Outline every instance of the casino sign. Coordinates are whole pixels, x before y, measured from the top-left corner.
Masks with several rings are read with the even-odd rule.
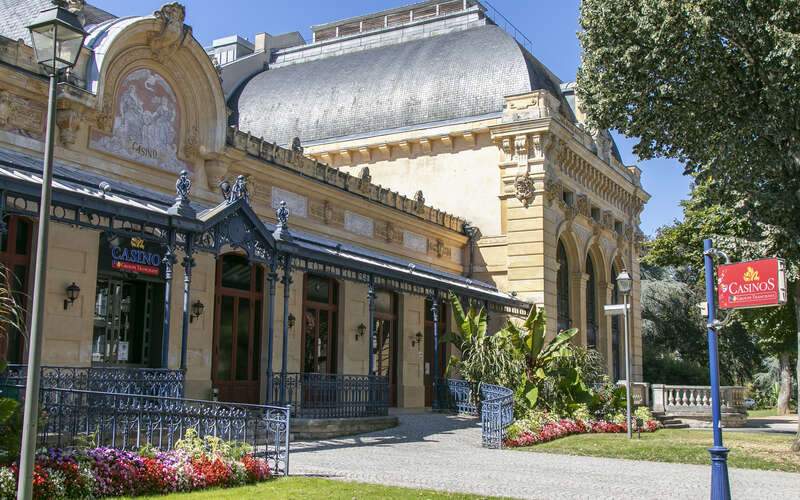
[[[788,295],[785,271],[785,263],[783,259],[775,258],[722,265],[718,266],[718,285],[719,305],[720,309],[739,309],[778,306],[786,304]]]
[[[163,246],[137,237],[128,237],[104,234],[101,237],[99,263],[99,269],[122,271],[164,278],[162,265],[164,250]]]

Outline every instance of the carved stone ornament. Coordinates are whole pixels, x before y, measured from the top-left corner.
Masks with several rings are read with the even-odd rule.
[[[414,199],[414,210],[419,213],[424,212],[425,199],[422,190],[418,190],[415,194]]]
[[[532,179],[526,175],[521,175],[516,177],[514,184],[516,193],[515,194],[516,198],[527,208],[534,197],[534,184]]]
[[[371,183],[372,178],[370,174],[369,168],[365,166],[361,169],[359,177],[359,182],[358,186],[360,191],[363,193],[367,192]]]
[[[561,183],[553,181],[547,181],[545,188],[545,192],[551,207],[554,202],[560,204],[562,201],[562,195],[563,189]]]
[[[103,98],[101,110],[97,114],[95,120],[97,128],[105,132],[110,133],[113,125],[114,115],[114,105],[113,96],[107,95]]]
[[[527,136],[523,135],[517,135],[514,140],[514,152],[518,165],[523,166],[527,166],[528,152],[527,145],[528,143]]]
[[[71,145],[75,143],[75,134],[79,128],[82,117],[81,113],[79,111],[72,109],[59,109],[56,113],[56,122],[59,128],[59,136],[60,142],[64,145]]]
[[[191,130],[187,136],[185,143],[183,147],[183,152],[185,157],[190,158],[195,156],[199,156],[200,152],[200,143],[198,127],[194,125]]]
[[[191,34],[191,28],[183,24],[185,17],[185,10],[184,6],[177,2],[173,2],[164,5],[152,14],[160,23],[160,27],[158,31],[149,35],[148,39],[148,43],[155,59],[160,62],[164,62],[168,59],[181,47],[187,36]]]
[[[590,217],[590,213],[588,197],[587,195],[581,194],[576,197],[576,208],[578,213],[586,217]]]
[[[294,137],[291,142],[291,146],[290,147],[292,151],[293,152],[298,155],[302,155],[303,153],[303,148],[299,137]]]

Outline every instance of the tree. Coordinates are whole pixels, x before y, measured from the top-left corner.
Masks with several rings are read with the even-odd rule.
[[[787,258],[789,280],[797,282],[800,257],[800,220],[798,216],[800,185],[800,4],[797,0],[728,1],[723,0],[583,0],[581,10],[583,64],[578,73],[578,92],[589,126],[596,128],[616,128],[629,137],[641,138],[633,152],[646,159],[661,156],[676,158],[685,163],[685,172],[708,189],[704,209],[726,208],[737,216],[732,220],[751,224],[745,235],[733,233],[742,247],[746,241],[764,251],[761,255],[781,255]],[[794,286],[795,304],[800,307],[800,286]],[[800,422],[793,450],[800,451]],[[705,235],[727,233],[716,227]],[[800,355],[797,370],[800,376]]]

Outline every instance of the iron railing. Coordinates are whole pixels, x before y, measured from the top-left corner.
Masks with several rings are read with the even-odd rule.
[[[438,408],[443,409],[449,409],[465,415],[481,416],[483,446],[491,448],[502,448],[502,442],[506,434],[506,430],[514,422],[513,411],[513,390],[502,386],[451,379],[436,379],[435,386]]]
[[[188,429],[194,429],[199,437],[211,436],[250,445],[254,456],[265,458],[275,474],[287,475],[289,466],[289,407],[282,407],[218,402],[136,394],[112,393],[71,389],[42,387],[40,391],[40,407],[39,430],[37,440],[40,447],[68,447],[88,444],[134,450],[148,443],[161,450],[173,449],[177,441],[183,437]],[[24,385],[15,387],[24,390]]]
[[[40,384],[44,388],[70,389],[111,393],[121,393],[180,398],[184,393],[184,374],[182,370],[161,369],[155,368],[88,366],[84,367],[56,366],[42,366]],[[26,384],[27,364],[10,364],[2,376],[3,381],[9,386],[22,385]]]
[[[283,375],[279,373],[273,375],[271,386],[271,403],[291,405],[292,416],[298,418],[346,418],[380,416],[388,416],[388,378],[380,376],[313,373],[300,373],[294,372]]]

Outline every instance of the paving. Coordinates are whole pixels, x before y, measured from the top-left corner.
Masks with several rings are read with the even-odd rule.
[[[480,446],[480,424],[473,418],[427,412],[415,414],[400,414],[398,427],[368,434],[320,441],[292,442],[290,470],[292,475],[310,475],[343,480],[492,496],[544,499],[709,499],[710,466],[688,465],[486,449]],[[739,469],[729,469],[732,498],[765,499],[797,499],[800,488],[800,474]]]

